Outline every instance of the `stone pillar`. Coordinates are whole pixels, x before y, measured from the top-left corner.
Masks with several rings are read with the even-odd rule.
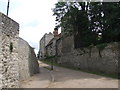
[[[19,24],[10,18],[5,15],[1,13],[0,14],[0,88],[18,88],[19,86],[19,75],[18,71],[19,73],[18,58],[18,45],[19,29]]]

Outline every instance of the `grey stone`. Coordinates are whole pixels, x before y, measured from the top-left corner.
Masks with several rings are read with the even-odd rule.
[[[102,57],[100,57],[98,48],[97,48],[94,46],[91,50],[91,55],[88,48],[84,48],[85,53],[84,51],[79,48],[75,49],[74,46],[74,36],[69,36],[65,37],[61,37],[63,38],[56,43],[57,45],[57,49],[56,49],[58,53],[57,63],[70,67],[79,68],[77,69],[92,71],[96,72],[100,72],[109,74],[113,74],[118,75],[116,74],[120,73],[120,69],[118,64],[120,59],[119,58],[120,47],[120,43],[115,43],[117,42],[111,43],[109,43],[106,48],[102,51],[101,52]]]
[[[10,18],[5,15],[1,13],[0,14],[0,88],[19,88],[21,85],[20,81],[23,80],[24,80],[37,73],[39,73],[39,65],[37,61],[37,59],[33,48],[24,40],[20,38],[19,37],[19,24]]]
[[[0,14],[0,49],[1,47],[0,52],[0,77],[1,77],[0,80],[0,88],[11,88],[12,85],[12,88],[16,88],[19,87],[19,75],[17,75],[19,71],[18,66],[18,53],[14,52],[14,49],[11,53],[10,50],[10,43],[12,42],[14,46],[12,46],[18,48],[18,46],[16,42],[18,42],[18,39],[15,37],[18,37],[19,31],[19,24],[10,18],[5,15],[1,13]],[[8,75],[9,77],[9,78],[7,77]]]

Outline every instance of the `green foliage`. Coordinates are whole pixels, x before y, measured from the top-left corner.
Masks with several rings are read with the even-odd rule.
[[[89,49],[89,55],[91,58],[91,51],[94,46],[92,43],[91,46],[90,44],[87,48]]]
[[[104,49],[107,45],[107,43],[103,43],[95,46],[97,47],[99,52],[99,55],[102,59],[101,51],[105,50]]]
[[[43,67],[49,70],[50,72],[51,70],[51,68],[49,67]]]
[[[51,59],[57,57],[55,56],[46,56],[46,59]]]
[[[40,51],[38,51],[37,57],[39,60],[40,56]]]
[[[109,3],[105,3],[104,1],[103,6],[104,17],[102,18],[104,18],[103,25],[104,25],[104,29],[102,33],[103,33],[103,37],[102,35],[103,39],[102,38],[103,41],[104,42],[113,42],[118,41],[116,42],[120,41],[120,10],[119,12],[120,8],[120,2]]]
[[[103,44],[96,45],[96,46],[100,51],[104,50],[104,49],[107,45],[107,43],[103,43]]]
[[[57,27],[62,27],[65,34],[73,34],[75,37],[75,47],[77,48],[84,47],[88,46],[92,44],[96,45],[102,43],[111,42],[115,42],[115,41],[119,42],[120,40],[120,14],[119,10],[120,6],[120,2],[86,2],[88,3],[82,2],[58,2],[56,5],[56,6],[53,11],[54,11],[54,15],[56,15]],[[81,44],[78,44],[79,43]]]
[[[10,53],[14,52],[13,51],[13,43],[11,41],[10,46]]]

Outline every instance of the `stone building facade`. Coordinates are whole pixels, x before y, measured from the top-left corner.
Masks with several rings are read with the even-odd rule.
[[[56,54],[57,56],[61,56],[62,54],[62,37],[58,38],[60,39],[57,39],[56,44]],[[61,34],[59,35],[61,36]]]
[[[18,88],[19,86],[19,71],[18,60],[19,62],[18,55],[18,45],[19,29],[19,24],[5,15],[1,13],[0,14],[0,88]]]
[[[57,47],[57,40],[58,40],[60,35],[58,33],[58,29],[55,28],[53,32],[54,36],[52,40],[50,40],[50,42],[46,45],[45,49],[46,51],[46,55],[47,57],[54,56],[57,54],[57,49],[56,51]]]
[[[52,38],[53,40],[54,35],[50,32],[48,35],[47,33],[41,38],[40,42],[40,46],[38,47],[40,47],[39,51],[39,55],[41,59],[45,57],[46,52],[45,48],[48,43],[49,43]]]
[[[45,48],[46,52],[46,55],[47,57],[51,56],[55,56],[56,54],[56,39],[54,37],[48,44]]]

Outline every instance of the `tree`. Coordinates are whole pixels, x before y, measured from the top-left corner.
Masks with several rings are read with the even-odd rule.
[[[40,51],[38,51],[37,56],[38,59],[40,59]]]
[[[82,2],[61,2],[57,3],[55,8],[54,11],[54,15],[56,15],[56,21],[58,21],[57,27],[62,27],[64,28],[64,32],[66,32],[70,34],[73,34],[75,38],[75,46],[76,48],[88,46],[92,44],[96,45],[97,44],[101,43],[110,42],[120,41],[120,29],[119,31],[120,25],[120,11],[119,13],[120,3],[118,2],[111,3],[101,2],[86,2],[88,3]]]
[[[103,39],[103,42],[113,42],[118,41],[116,42],[120,41],[120,18],[119,20],[120,16],[120,10],[119,12],[120,8],[120,2],[111,2],[113,3],[110,2],[108,3],[103,3],[103,8],[104,6],[103,10],[104,14],[104,29],[102,33],[103,37],[102,35]]]
[[[91,30],[89,28],[90,25],[89,24],[88,9],[89,3],[81,2],[74,2],[68,3],[70,2],[64,2],[64,5],[63,3],[55,4],[57,5],[55,9],[54,10],[54,15],[56,15],[56,19],[57,17],[56,21],[60,22],[59,25],[60,26],[64,28],[64,32],[66,32],[70,34],[74,34],[75,38],[75,47],[77,48],[87,46],[91,44],[96,41],[97,34]],[[59,11],[60,9],[60,13]]]

